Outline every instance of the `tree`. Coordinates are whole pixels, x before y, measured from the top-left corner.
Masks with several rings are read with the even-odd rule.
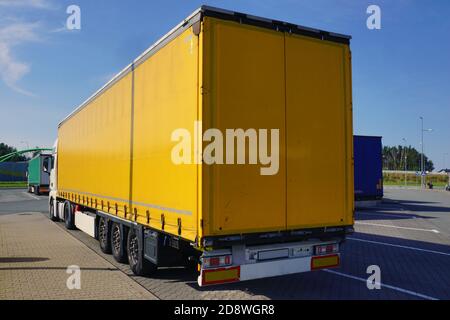
[[[6,144],[2,143],[0,143],[0,157],[11,153],[17,152],[17,149]],[[23,155],[16,155],[11,158],[7,160],[13,162],[28,161],[28,158]]]
[[[421,154],[416,149],[412,147],[396,146],[393,147],[389,146],[383,146],[383,170],[405,170],[405,154],[407,161],[407,171],[421,171]],[[428,159],[428,157],[424,154],[424,159],[425,171],[434,171],[434,165],[432,161]]]

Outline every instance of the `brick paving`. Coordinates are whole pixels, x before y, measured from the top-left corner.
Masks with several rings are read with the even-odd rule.
[[[0,193],[0,289],[6,288],[10,298],[20,297],[20,290],[28,292],[35,290],[35,298],[54,299],[56,286],[61,292],[61,298],[110,298],[126,299],[131,288],[145,289],[152,298],[189,300],[218,299],[240,299],[249,300],[272,299],[422,299],[427,297],[450,300],[450,279],[448,271],[450,266],[450,193],[438,192],[422,192],[418,190],[386,190],[386,200],[380,207],[358,211],[355,219],[363,224],[355,224],[356,233],[347,241],[342,249],[342,266],[335,270],[341,274],[320,271],[204,288],[197,287],[195,274],[183,268],[162,268],[152,277],[137,277],[133,275],[128,265],[117,263],[111,256],[102,253],[96,240],[80,231],[66,231],[63,223],[51,223],[46,216],[41,214],[41,219],[36,218],[39,213],[28,216],[13,215],[14,207],[2,217],[2,201]],[[91,277],[91,281],[82,288],[92,290],[79,297],[74,293],[67,293],[65,267],[74,263],[74,258],[80,266],[85,268],[83,281]],[[366,272],[367,267],[375,264],[381,268],[381,282],[392,287],[384,287],[380,290],[368,290],[365,280],[369,276]],[[25,263],[1,261],[4,256],[19,257],[50,258],[59,263],[51,270],[49,260]],[[26,230],[16,225],[9,232],[8,219],[18,225],[19,218],[38,226]],[[48,238],[53,232],[64,236],[65,246]],[[20,275],[22,265],[34,267],[26,270],[34,275]],[[29,247],[19,234],[28,234]],[[140,294],[133,293],[131,298],[138,299]],[[38,286],[47,286],[45,290],[37,290]],[[422,231],[435,229],[440,233]],[[118,292],[108,294],[109,288]],[[33,298],[33,293],[29,293],[27,298]],[[48,278],[44,285],[41,278]],[[0,299],[4,299],[4,293],[0,293]],[[105,287],[105,278],[110,279]],[[7,286],[4,279],[10,279]],[[105,297],[99,293],[103,289]],[[54,292],[46,295],[42,292]],[[85,253],[86,259],[80,258]]]
[[[161,269],[151,278],[133,276],[128,266],[117,262],[110,256],[102,253],[96,240],[79,231],[69,231],[71,234],[161,299],[201,300],[206,299],[240,299],[249,300],[272,299],[366,299],[419,299],[420,297],[403,292],[386,288],[379,290],[368,290],[365,282],[355,280],[323,272],[313,272],[211,287],[199,288],[196,283],[196,275],[182,268],[173,268]],[[450,299],[450,278],[446,269],[450,268],[450,256],[422,253],[417,251],[356,241],[348,240],[342,250],[342,265],[336,271],[352,276],[367,279],[366,267],[374,264],[379,265],[382,271],[382,282],[393,286],[442,299]],[[446,232],[450,215],[450,194],[439,194],[444,197],[448,196],[448,204],[443,198],[436,199],[437,203],[444,203],[440,210],[442,216],[436,217],[435,212],[427,212],[433,207],[407,207],[402,203],[388,201],[380,207],[357,214],[357,221],[377,224],[427,229],[439,227],[440,234],[418,231],[356,224],[355,238],[402,245],[450,253],[450,240]],[[388,192],[388,196],[394,198],[399,195]],[[413,214],[417,215],[417,219],[410,219]],[[406,196],[401,193],[400,198]],[[63,228],[63,224],[58,224]]]
[[[53,300],[74,299],[156,299],[156,297],[111,264],[57,226],[41,213],[24,213],[4,215],[0,216],[0,299],[27,299],[48,299]],[[66,283],[71,274],[66,273],[67,267],[75,264],[81,268],[81,289],[68,290]]]
[[[102,253],[98,245],[98,241],[80,231],[77,230],[73,231],[67,231],[109,262],[154,294],[160,299],[169,300],[242,300],[263,300],[270,299],[266,296],[250,292],[246,288],[249,282],[202,288],[198,287],[195,273],[182,267],[166,268],[160,268],[157,273],[152,277],[139,277],[134,275],[128,265],[116,262],[112,256]],[[64,229],[62,222],[57,224]]]

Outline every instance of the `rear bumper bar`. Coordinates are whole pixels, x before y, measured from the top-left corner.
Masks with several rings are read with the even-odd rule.
[[[203,286],[258,279],[307,272],[320,269],[338,267],[340,262],[340,253],[324,256],[311,256],[292,259],[285,259],[247,264],[225,268],[212,269],[201,270],[198,280],[199,286]],[[217,272],[217,276],[209,276],[215,272]]]
[[[353,226],[348,226],[326,227],[305,229],[274,232],[256,233],[235,235],[223,236],[212,236],[203,238],[203,247],[218,248],[222,248],[240,244],[251,245],[267,244],[279,242],[307,241],[307,240],[316,238],[321,239],[327,239],[338,238],[343,239],[354,232]]]

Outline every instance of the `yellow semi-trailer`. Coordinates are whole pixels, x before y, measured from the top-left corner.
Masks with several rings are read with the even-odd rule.
[[[60,123],[51,184],[50,217],[64,220],[68,228],[78,228],[97,238],[103,251],[112,254],[119,261],[128,261],[135,274],[152,273],[160,266],[198,263],[199,285],[205,285],[275,276],[339,266],[339,246],[353,229],[352,101],[350,37],[295,25],[204,6],[200,8],[140,56]],[[244,155],[238,146],[245,146]]]

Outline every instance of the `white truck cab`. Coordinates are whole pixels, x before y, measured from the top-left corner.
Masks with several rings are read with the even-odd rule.
[[[58,140],[56,140],[54,144],[52,153],[53,159],[52,167],[50,173],[50,184],[49,189],[50,187],[49,196],[49,218],[54,221],[64,218],[59,214],[63,212],[62,209],[57,207],[57,179],[57,150]]]

